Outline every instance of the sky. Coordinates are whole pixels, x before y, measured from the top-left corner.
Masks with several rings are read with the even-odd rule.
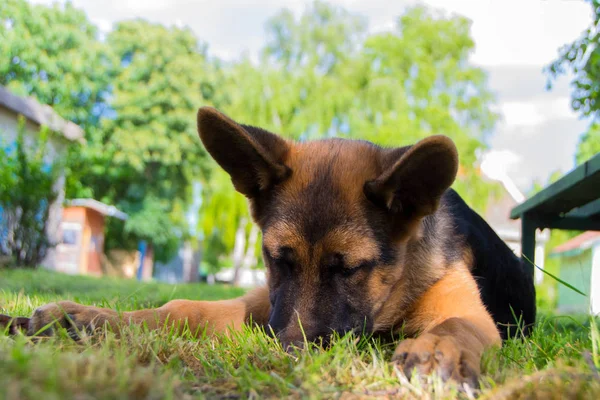
[[[496,95],[498,111],[502,117],[490,141],[491,149],[506,156],[504,166],[508,175],[523,192],[529,190],[534,181],[545,183],[552,172],[558,170],[566,172],[574,167],[574,156],[578,138],[588,125],[570,110],[570,90],[568,78],[560,78],[549,92],[546,87],[547,77],[541,69],[555,58],[559,47],[574,40],[591,22],[591,6],[582,0],[421,0],[420,3],[454,14],[463,15],[472,21],[471,33],[476,47],[470,61],[485,69],[489,75],[489,86]],[[309,0],[71,0],[75,6],[86,11],[91,20],[106,33],[115,21],[139,17],[168,25],[189,26],[203,42],[209,43],[209,53],[227,59],[237,59],[243,54],[256,55],[266,39],[265,22],[284,7],[299,14],[310,4]],[[367,17],[371,32],[389,31],[405,8],[418,2],[413,0],[328,0],[330,2]],[[54,0],[34,0],[39,3],[50,3]]]

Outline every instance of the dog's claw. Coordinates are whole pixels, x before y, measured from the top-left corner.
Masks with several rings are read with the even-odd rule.
[[[80,340],[80,332],[84,330],[91,333],[96,327],[100,327],[113,316],[106,311],[95,307],[82,305],[68,301],[47,304],[35,310],[29,324],[28,334],[31,336],[50,336],[54,334],[53,326],[56,325],[67,329],[69,336],[75,340]]]
[[[439,336],[431,334],[425,334],[415,339],[407,339],[400,343],[392,359],[409,380],[416,371],[416,375],[427,375],[435,372],[444,381],[453,380],[459,383],[468,385],[474,388],[478,387],[479,366],[477,358],[472,357],[465,349],[461,349],[450,336]]]

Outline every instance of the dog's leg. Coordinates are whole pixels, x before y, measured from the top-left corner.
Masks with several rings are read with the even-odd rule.
[[[225,332],[228,328],[239,329],[249,320],[262,326],[267,323],[270,310],[270,304],[267,288],[258,288],[237,299],[214,301],[173,300],[158,308],[119,313],[110,309],[87,306],[68,301],[47,304],[35,310],[29,322],[28,335],[49,335],[53,333],[52,326],[56,324],[70,329],[70,333],[75,336],[77,330],[83,330],[92,331],[107,324],[116,331],[122,324],[143,324],[152,329],[157,329],[165,326],[174,327],[181,331],[187,326],[194,335],[202,334],[205,330],[209,333]]]
[[[467,269],[463,266],[457,266],[452,269],[439,281],[426,291],[418,301],[408,320],[405,327],[409,333],[421,333],[417,338],[402,341],[396,349],[393,360],[397,362],[408,377],[415,369],[420,375],[436,372],[445,380],[450,379],[476,386],[480,370],[480,363],[483,352],[488,347],[501,344],[501,338],[493,320],[482,303],[476,283]]]

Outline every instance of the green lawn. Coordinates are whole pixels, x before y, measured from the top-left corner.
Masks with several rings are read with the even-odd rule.
[[[395,346],[372,339],[358,340],[350,336],[334,340],[331,348],[324,350],[315,348],[292,356],[287,354],[261,331],[249,329],[232,337],[201,338],[177,337],[167,331],[149,332],[139,327],[129,327],[119,339],[109,331],[76,344],[64,334],[35,343],[23,336],[12,338],[0,331],[0,399],[49,399],[132,398],[136,399],[203,398],[380,398],[393,397],[416,398],[471,398],[473,393],[458,393],[452,385],[443,385],[434,378],[407,382],[388,362]],[[531,339],[509,341],[502,349],[488,353],[484,359],[481,398],[600,398],[600,378],[586,357],[594,358],[589,319],[552,316],[547,314],[541,318]],[[49,301],[70,299],[86,304],[116,307],[123,310],[159,305],[175,298],[202,299],[228,298],[240,295],[240,290],[224,286],[145,284],[129,281],[66,276],[45,271],[0,271],[0,313],[27,316],[37,307]]]

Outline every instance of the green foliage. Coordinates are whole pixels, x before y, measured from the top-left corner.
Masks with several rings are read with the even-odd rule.
[[[105,101],[113,75],[115,61],[106,45],[98,40],[97,28],[90,22],[83,11],[76,9],[69,1],[62,5],[56,4],[50,7],[41,5],[33,5],[24,0],[3,0],[0,5],[0,84],[8,87],[17,94],[34,96],[42,103],[50,105],[61,116],[87,128],[93,128],[104,110]]]
[[[313,72],[322,75],[331,75],[337,72],[340,65],[355,54],[360,43],[364,41],[367,28],[366,21],[362,17],[352,14],[345,10],[322,1],[315,1],[309,9],[297,21],[291,11],[285,9],[267,22],[267,32],[269,36],[269,41],[263,51],[263,55],[268,61],[272,61],[291,72]]]
[[[205,249],[202,260],[203,268],[203,272],[207,274],[212,274],[218,272],[222,266],[222,257],[228,249],[223,241],[220,231],[216,231],[205,238]]]
[[[46,255],[48,249],[55,245],[49,241],[46,231],[51,204],[56,200],[58,194],[55,189],[55,184],[60,168],[59,162],[49,163],[47,159],[48,149],[48,130],[43,127],[35,138],[35,144],[26,143],[24,118],[20,118],[14,149],[4,149],[0,147],[0,206],[0,235],[4,236],[0,242],[18,267],[36,267]]]
[[[600,18],[600,0],[585,0],[590,4],[592,13],[592,22],[590,26],[583,30],[579,37],[571,43],[563,46],[558,50],[559,56],[545,69],[553,79],[570,71],[575,75],[571,83],[573,87],[572,100],[572,106],[574,110],[579,111],[582,115],[595,117],[600,107],[598,100],[600,92],[600,71],[598,67],[600,63],[600,35],[597,29]]]
[[[115,205],[131,216],[122,230],[117,222],[109,225],[111,241],[107,241],[107,247],[117,245],[135,248],[137,239],[147,240],[155,246],[158,259],[168,259],[187,230],[183,214],[189,201],[192,181],[206,175],[205,155],[198,139],[195,124],[195,115],[198,105],[209,104],[213,81],[204,51],[191,31],[186,29],[170,28],[138,20],[119,23],[107,38],[107,44],[121,63],[112,82],[113,88],[110,106],[114,115],[103,119],[100,130],[89,141],[89,152],[77,162],[80,167],[78,179],[84,189],[91,188],[94,197]]]
[[[580,233],[575,231],[551,230],[550,233],[550,238],[545,247],[545,259],[544,270],[552,275],[545,275],[541,284],[536,287],[538,306],[551,310],[556,308],[558,299],[558,285],[561,284],[550,276],[560,276],[560,258],[552,256],[552,253],[556,247]]]
[[[580,164],[585,162],[595,155],[600,153],[600,126],[598,122],[594,122],[582,136],[579,142],[576,155],[576,162]]]
[[[551,80],[572,71],[574,77],[571,83],[572,89],[572,108],[582,116],[591,119],[591,124],[588,129],[580,139],[576,157],[577,163],[581,163],[600,152],[600,136],[598,125],[600,106],[600,34],[598,28],[600,21],[600,0],[585,0],[590,4],[592,12],[592,23],[571,43],[559,48],[558,58],[545,68]],[[551,87],[551,81],[548,86]]]
[[[361,75],[352,77],[352,82],[361,82],[361,86],[348,116],[350,136],[367,139],[386,146],[410,144],[431,134],[444,134],[453,139],[458,147],[461,165],[461,171],[454,187],[472,207],[483,212],[492,186],[481,180],[476,168],[478,150],[486,149],[484,140],[494,126],[496,115],[490,111],[493,98],[487,87],[487,77],[484,71],[469,64],[467,58],[475,45],[469,35],[470,23],[465,18],[457,17],[447,18],[433,11],[420,7],[410,9],[398,19],[396,30],[391,33],[375,35],[367,39],[362,62],[367,68],[353,68]]]
[[[171,257],[175,255],[180,244],[181,232],[175,232],[172,219],[169,214],[171,207],[167,200],[163,200],[150,196],[144,198],[142,202],[125,208],[129,210],[131,215],[124,224],[123,231],[127,239],[134,239],[128,247],[133,248],[136,246],[138,238],[146,240],[152,244],[156,250],[154,254],[156,260],[163,262],[169,261]],[[123,243],[113,243],[111,247],[123,246]]]
[[[113,81],[114,89],[111,104],[116,116],[103,121],[103,140],[110,144],[109,151],[114,165],[118,168],[132,169],[132,173],[141,174],[148,179],[147,185],[156,186],[155,190],[176,197],[183,197],[190,177],[202,173],[201,163],[203,152],[197,136],[195,120],[195,114],[199,105],[208,103],[202,93],[203,86],[211,86],[210,66],[198,41],[191,31],[155,25],[142,21],[120,22],[107,38],[109,44],[122,63],[117,78]]]
[[[208,239],[216,235],[220,238],[218,242],[225,247],[217,246],[224,252],[233,248],[235,240],[235,232],[239,223],[242,218],[249,218],[249,214],[247,201],[240,193],[236,192],[227,173],[218,168],[211,175],[210,186],[206,193],[205,203],[202,205],[199,223],[200,227]]]

